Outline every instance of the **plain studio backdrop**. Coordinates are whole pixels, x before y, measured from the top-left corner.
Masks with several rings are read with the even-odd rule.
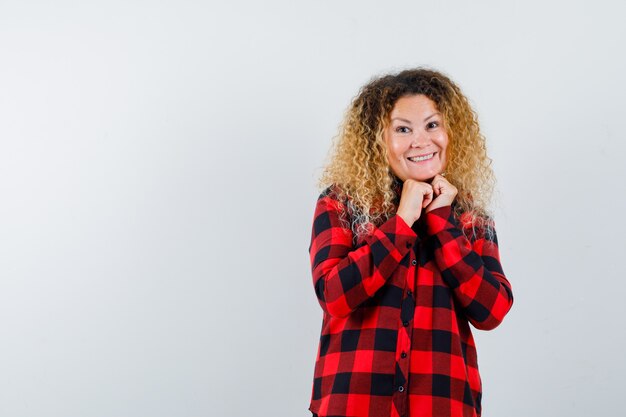
[[[451,1],[437,2],[311,1],[217,2],[161,1],[36,2],[0,1],[0,417],[255,416],[307,417],[322,311],[314,295],[308,253],[314,206],[319,190],[314,186],[348,102],[372,76],[420,65],[442,70],[459,84],[477,110],[499,183],[495,212],[504,269],[513,287],[516,302],[503,324],[492,332],[475,331],[484,389],[484,416],[623,416],[625,330],[625,171],[624,102],[626,80],[624,8],[622,1]]]

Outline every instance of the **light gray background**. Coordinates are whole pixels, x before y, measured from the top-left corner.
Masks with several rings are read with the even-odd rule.
[[[313,292],[307,251],[316,196],[315,181],[347,104],[371,75],[426,64],[449,74],[469,96],[479,115],[500,184],[496,216],[503,264],[517,299],[503,325],[491,332],[475,332],[484,387],[484,416],[623,416],[625,360],[624,178],[625,8],[620,1],[457,1],[433,2],[298,1],[228,2],[155,1],[42,2],[1,0],[0,9],[0,417],[169,416],[307,416],[322,312]]]

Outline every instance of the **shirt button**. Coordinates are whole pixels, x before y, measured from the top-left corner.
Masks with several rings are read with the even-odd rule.
[[[407,292],[407,296],[411,296],[412,294],[412,293],[409,289]]]
[[[411,263],[415,266],[417,264],[417,260],[413,259]]]
[[[404,391],[404,387],[402,386],[401,385],[398,389],[399,392],[403,392]]]
[[[411,248],[413,246],[411,242],[407,242],[406,245],[407,248]]]
[[[402,352],[401,354],[401,358],[406,358],[407,356],[406,352]]]
[[[409,323],[408,321],[404,321],[403,324],[404,327],[406,327],[410,324]]]

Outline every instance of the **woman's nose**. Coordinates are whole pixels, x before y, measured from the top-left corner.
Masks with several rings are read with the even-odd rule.
[[[427,134],[423,133],[418,133],[413,136],[411,144],[411,147],[418,147],[423,146],[427,144],[429,140]]]

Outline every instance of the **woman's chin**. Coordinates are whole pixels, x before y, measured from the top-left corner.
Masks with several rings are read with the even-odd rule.
[[[421,182],[431,183],[434,178],[437,175],[433,173],[429,173],[431,174],[413,175],[408,177],[411,179]]]

